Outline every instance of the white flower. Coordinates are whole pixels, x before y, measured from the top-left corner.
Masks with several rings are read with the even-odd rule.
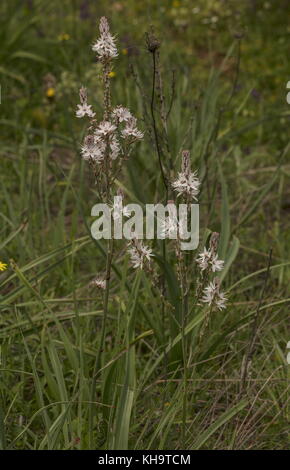
[[[125,122],[129,121],[132,116],[129,110],[126,108],[119,105],[114,109],[112,113],[114,118],[119,122]]]
[[[77,106],[76,116],[79,118],[85,117],[83,116],[87,115],[89,117],[94,117],[95,115],[95,114],[92,109],[92,106],[87,104],[87,102],[83,102],[85,103],[79,104]]]
[[[111,208],[113,215],[113,219],[116,220],[120,219],[122,216],[123,214],[125,217],[129,217],[131,215],[131,211],[126,207],[128,206],[123,207],[123,196],[122,196],[118,195],[120,196],[114,198],[114,201],[112,209]]]
[[[197,196],[199,191],[200,182],[198,178],[196,177],[197,173],[197,172],[187,174],[183,172],[180,172],[177,179],[172,184],[174,190],[178,192],[178,195],[185,194],[189,195],[195,200],[197,200]]]
[[[95,132],[95,134],[96,136],[105,137],[111,134],[116,130],[116,126],[110,122],[108,121],[102,121],[98,126]]]
[[[204,296],[203,295],[202,301],[211,305],[217,292],[217,287],[215,283],[213,281],[209,283],[209,284],[204,290],[203,292]]]
[[[92,281],[91,281],[90,285],[91,285],[103,290],[106,288],[106,280],[105,280],[101,278],[97,278]]]
[[[99,138],[95,136],[91,135],[89,135],[85,138],[84,143],[81,147],[81,153],[84,160],[89,160],[91,159],[98,163],[102,161],[104,158],[105,147],[105,143]]]
[[[220,270],[222,270],[224,266],[224,262],[223,260],[219,260],[217,255],[214,255],[211,260],[211,266],[212,272],[222,271]]]
[[[146,261],[150,263],[150,257],[154,255],[152,255],[152,250],[147,246],[137,240],[132,240],[132,245],[128,250],[129,255],[130,253],[131,262],[133,266],[134,269],[138,268],[143,269],[144,264]]]
[[[220,310],[226,308],[226,303],[227,299],[224,293],[219,291],[219,288],[220,284],[219,279],[215,279],[214,281],[210,282],[208,286],[204,289],[203,294],[204,294],[201,300],[203,302],[209,304],[209,306],[215,306]]]
[[[162,221],[161,226],[161,232],[160,234],[161,238],[167,238],[176,239],[178,234],[182,236],[183,232],[183,226],[182,221],[178,221],[178,219],[175,213],[169,213],[169,215]]]
[[[100,27],[99,25],[101,35],[99,39],[95,43],[92,47],[93,51],[97,52],[99,58],[104,60],[114,58],[118,56],[118,53],[115,42],[115,38],[111,34],[109,28],[108,22],[106,18],[102,17],[100,21]]]
[[[223,292],[219,292],[215,300],[215,303],[218,309],[221,310],[226,308],[226,306],[227,298],[226,298],[224,293]]]
[[[210,260],[212,255],[211,251],[204,248],[203,252],[201,252],[196,260],[197,264],[199,265],[201,270],[203,271],[207,269],[209,265]]]
[[[121,135],[124,138],[132,137],[135,139],[140,140],[143,138],[144,134],[140,131],[137,129],[136,125],[137,121],[136,118],[132,117],[128,119],[128,120],[126,123],[126,127],[122,130]]]
[[[86,88],[82,87],[81,87],[79,91],[80,101],[81,104],[78,104],[77,107],[76,116],[79,118],[81,118],[85,116],[86,115],[90,117],[94,117],[96,115],[95,114],[92,109],[92,106],[87,104],[87,92]]]
[[[114,37],[109,33],[108,35],[104,35],[100,37],[92,47],[93,51],[97,52],[97,53],[101,59],[104,58],[102,59],[114,58],[118,56],[117,47],[116,49],[115,41]]]
[[[224,266],[224,262],[223,260],[219,260],[217,255],[211,250],[207,250],[204,246],[204,251],[200,253],[197,258],[196,261],[202,271],[206,270],[206,269],[210,268],[212,272],[216,272],[222,270]]]

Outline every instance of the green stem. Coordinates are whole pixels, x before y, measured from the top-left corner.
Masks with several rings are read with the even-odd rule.
[[[95,401],[96,387],[97,377],[99,376],[101,367],[101,358],[104,348],[104,343],[106,334],[106,330],[108,311],[109,292],[110,286],[111,268],[112,264],[113,250],[113,238],[108,241],[107,255],[106,262],[106,286],[104,294],[103,315],[101,330],[101,336],[98,350],[94,367],[91,390],[91,400],[89,422],[89,448],[92,449],[93,447],[93,437],[94,417],[95,415],[93,402]]]

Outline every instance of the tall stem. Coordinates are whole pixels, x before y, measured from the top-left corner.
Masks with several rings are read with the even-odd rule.
[[[106,266],[106,285],[104,295],[103,310],[103,314],[101,330],[101,336],[98,350],[94,367],[92,383],[91,392],[90,419],[89,417],[89,448],[92,449],[93,445],[93,433],[94,415],[95,417],[94,408],[94,403],[96,391],[96,387],[97,377],[99,376],[101,368],[101,358],[104,348],[104,343],[106,334],[106,330],[108,311],[109,294],[110,284],[111,270],[113,254],[113,238],[108,241],[107,249]]]
[[[94,402],[96,394],[96,387],[97,379],[100,375],[102,354],[104,350],[104,346],[106,334],[110,285],[111,271],[113,252],[113,237],[107,241],[106,269],[105,278],[105,288],[103,300],[103,313],[101,329],[101,333],[99,345],[94,366],[91,389],[91,399],[89,419],[89,448],[93,449],[93,434],[95,410],[94,406]],[[104,120],[107,120],[109,116],[111,104],[110,81],[109,75],[110,69],[110,61],[105,61],[103,64],[103,81],[104,103]],[[106,203],[109,204],[111,191],[110,184],[109,147],[108,140],[106,145],[105,166],[105,187]]]

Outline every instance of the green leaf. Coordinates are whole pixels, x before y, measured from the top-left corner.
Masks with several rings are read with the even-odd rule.
[[[26,51],[17,51],[10,56],[10,59],[27,59],[39,62],[46,63],[47,63],[47,60],[40,56],[36,54]]]
[[[210,425],[208,429],[199,436],[194,443],[192,449],[197,450],[201,448],[207,441],[218,429],[229,421],[237,414],[247,406],[248,402],[245,400],[241,400],[240,402],[222,414],[214,423]]]
[[[136,276],[128,306],[127,311],[128,318],[127,323],[126,341],[128,350],[126,354],[125,369],[125,377],[119,399],[116,420],[114,446],[114,450],[127,450],[128,446],[130,422],[135,390],[136,373],[135,368],[135,348],[130,346],[130,342],[134,340],[134,335],[137,301],[139,290],[142,271],[140,272]]]

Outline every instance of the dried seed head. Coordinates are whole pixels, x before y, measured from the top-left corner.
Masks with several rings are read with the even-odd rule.
[[[146,40],[147,48],[150,53],[154,53],[159,49],[161,44],[154,34],[153,29],[152,27],[149,33],[147,31],[146,36]]]

